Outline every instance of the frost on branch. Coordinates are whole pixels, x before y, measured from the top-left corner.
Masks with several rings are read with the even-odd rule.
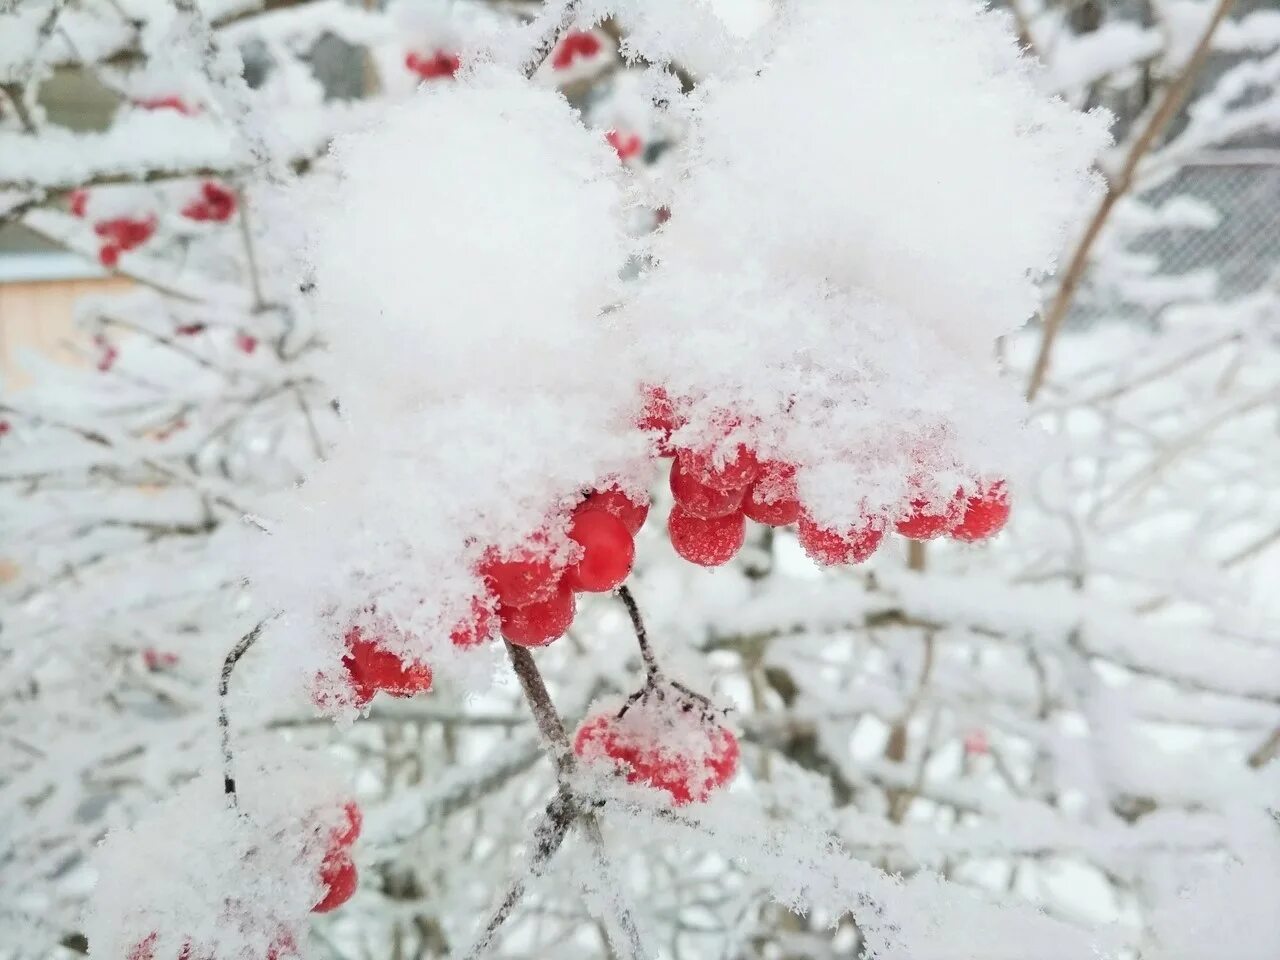
[[[707,84],[692,95],[693,136],[671,204],[672,215],[652,246],[657,263],[626,312],[644,359],[646,377],[668,390],[685,425],[672,438],[678,445],[718,445],[722,456],[743,442],[760,456],[797,465],[801,497],[817,519],[840,528],[892,510],[911,494],[938,501],[1026,458],[1020,402],[1011,390],[994,386],[993,339],[1022,325],[1038,305],[1036,279],[1051,267],[1069,222],[1098,186],[1086,171],[1105,138],[1103,116],[1083,116],[1039,93],[1002,21],[968,3],[879,2],[797,4],[762,70]]]
[[[298,200],[311,214],[307,260],[317,284],[317,310],[330,347],[322,370],[340,398],[345,424],[331,455],[297,492],[262,508],[272,535],[248,543],[249,571],[264,601],[287,612],[279,653],[307,675],[333,667],[343,633],[363,617],[394,625],[392,651],[437,666],[451,658],[447,636],[486,596],[475,568],[487,549],[516,549],[536,535],[539,552],[556,561],[569,560],[568,512],[584,491],[610,478],[629,490],[643,490],[646,439],[630,426],[637,390],[623,343],[602,313],[618,295],[617,275],[626,257],[617,161],[608,144],[581,125],[564,100],[495,67],[461,74],[455,84],[426,86],[374,128],[338,141],[333,154],[334,181]]]

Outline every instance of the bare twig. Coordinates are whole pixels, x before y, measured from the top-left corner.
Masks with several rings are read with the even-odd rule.
[[[229,719],[227,709],[227,702],[230,679],[239,661],[258,639],[265,625],[272,617],[261,621],[238,641],[225,658],[221,672],[218,686],[219,708],[218,720],[220,731],[224,778],[224,793],[233,807],[237,805]]]
[[[1044,315],[1040,346],[1030,376],[1026,393],[1028,401],[1034,400],[1043,385],[1050,364],[1053,347],[1063,322],[1073,303],[1089,263],[1092,250],[1117,204],[1133,187],[1139,164],[1152,148],[1182,107],[1194,81],[1209,55],[1214,34],[1234,5],[1235,0],[1217,0],[1217,4],[1191,56],[1130,146],[1119,171],[1110,179],[1106,193],[1095,211],[1069,260],[1056,293]]]
[[[661,672],[651,646],[648,641],[647,634],[640,611],[633,595],[625,584],[618,588],[617,594],[626,607],[632,623],[648,676],[652,679],[658,676]]]

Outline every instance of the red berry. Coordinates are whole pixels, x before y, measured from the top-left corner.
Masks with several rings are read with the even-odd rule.
[[[185,115],[193,115],[201,111],[199,106],[187,104],[183,99],[175,95],[169,95],[161,97],[139,99],[134,101],[135,105],[149,110],[172,109]]]
[[[192,323],[190,324],[184,324],[176,326],[174,331],[177,336],[192,336],[197,335],[206,329],[206,324],[202,323]]]
[[[733,558],[741,548],[745,540],[745,519],[741,513],[734,513],[729,516],[711,519],[702,519],[688,513],[677,504],[672,510],[668,522],[668,534],[676,553],[684,559],[701,566],[712,567],[723,565]]]
[[[437,51],[433,54],[425,57],[413,52],[408,53],[405,58],[405,66],[425,80],[433,80],[445,78],[452,78],[460,68],[461,64],[460,56],[442,51]]]
[[[10,432],[12,428],[10,422],[7,420],[0,419],[0,436],[4,436]]]
[[[619,519],[633,537],[638,533],[647,518],[650,504],[634,501],[617,486],[611,486],[605,489],[593,491],[587,497],[583,505],[596,509],[604,510]]]
[[[311,910],[315,913],[326,913],[346,903],[353,895],[357,887],[358,877],[356,867],[350,858],[344,855],[326,857],[322,863],[320,877],[322,883],[326,889],[324,896]]]
[[[746,516],[756,522],[772,526],[785,526],[797,522],[801,511],[801,505],[796,493],[795,480],[795,469],[793,465],[772,461],[761,464],[759,476],[748,492],[743,502],[743,511]]]
[[[625,163],[641,153],[643,146],[643,139],[637,133],[622,133],[612,129],[607,131],[605,137],[607,141],[614,149],[621,161]]]
[[[582,556],[566,570],[566,582],[571,588],[580,592],[608,592],[619,586],[630,573],[634,560],[635,548],[632,536],[620,519],[610,513],[586,503],[575,509],[569,528],[568,536],[582,548]]]
[[[734,490],[720,490],[705,484],[683,466],[681,457],[677,456],[671,467],[670,478],[670,488],[677,503],[684,512],[700,519],[712,519],[736,515],[740,510],[746,491],[744,487]]]
[[[109,268],[114,268],[118,263],[121,249],[113,244],[104,244],[99,251],[99,259],[102,265]]]
[[[678,451],[676,458],[682,469],[707,486],[720,491],[744,491],[758,476],[760,468],[755,456],[744,444],[739,444],[732,460],[718,461],[710,452]]]
[[[345,637],[350,651],[342,660],[350,676],[357,704],[362,706],[368,703],[379,690],[396,697],[407,697],[430,690],[432,682],[432,671],[424,664],[413,662],[407,664],[396,655],[382,648],[377,642],[364,639],[359,628],[352,628]]]
[[[659,386],[645,388],[645,405],[636,425],[643,431],[655,434],[656,445],[659,456],[670,457],[675,455],[675,451],[670,442],[671,434],[683,424],[676,413],[673,402],[665,389]]]
[[[563,70],[571,66],[577,57],[591,57],[597,54],[601,48],[600,40],[594,33],[574,30],[565,35],[552,58],[552,67],[556,70]]]
[[[163,652],[151,647],[143,649],[143,661],[148,670],[155,671],[176,665],[179,659],[176,654],[169,652]]]
[[[896,523],[895,528],[900,535],[915,540],[930,540],[947,533],[956,527],[963,517],[964,507],[964,499],[958,495],[945,504],[937,505],[921,497],[912,498],[908,514]]]
[[[503,606],[499,611],[503,636],[513,644],[529,647],[544,646],[563,635],[572,623],[575,611],[574,593],[567,583],[559,583],[549,599],[519,607]]]
[[[950,535],[957,540],[971,542],[993,537],[1001,531],[1009,518],[1011,507],[1005,483],[999,480],[966,501],[963,516],[959,524],[952,530]]]
[[[486,551],[480,562],[478,570],[500,602],[506,606],[517,607],[547,600],[557,592],[562,571],[551,562],[545,535],[536,533],[527,543],[503,554],[492,548]]]
[[[450,633],[450,639],[454,646],[463,648],[479,645],[492,638],[497,630],[497,620],[492,608],[492,598],[486,595],[471,598],[471,618],[459,622]]]
[[[667,718],[650,716],[643,703],[634,705],[621,719],[608,712],[587,719],[575,734],[574,751],[586,762],[611,759],[631,783],[641,782],[668,793],[676,805],[705,801],[711,792],[727,783],[736,771],[740,752],[737,740],[728,729],[691,713],[680,714],[679,726],[671,721],[669,737],[662,728]]]
[[[154,947],[158,937],[158,933],[153,931],[131,948],[127,955],[127,960],[151,960],[154,956]]]
[[[875,552],[883,538],[883,530],[873,525],[868,524],[859,529],[842,532],[821,527],[802,513],[798,521],[798,536],[800,544],[809,558],[821,565],[838,565],[864,562]]]
[[[257,338],[252,335],[242,331],[236,333],[235,344],[239,350],[247,355],[251,355],[255,351],[258,344]]]
[[[345,819],[344,825],[335,830],[331,840],[333,845],[330,849],[343,849],[351,847],[360,835],[363,821],[362,814],[357,804],[353,801],[349,801],[342,806]]]
[[[89,195],[88,191],[81,188],[72,191],[69,197],[68,204],[71,214],[79,218],[83,218],[86,214]]]

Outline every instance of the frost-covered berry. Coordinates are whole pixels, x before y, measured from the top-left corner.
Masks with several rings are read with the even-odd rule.
[[[630,573],[634,562],[635,548],[631,533],[620,519],[610,513],[592,506],[589,502],[575,509],[567,535],[582,548],[582,556],[566,569],[566,582],[572,589],[582,592],[608,592],[619,586]]]
[[[1010,514],[1011,506],[1006,486],[1003,481],[999,481],[966,500],[961,522],[949,533],[954,539],[971,542],[993,537],[1001,531],[1007,522]]]
[[[478,571],[503,606],[518,607],[547,600],[557,592],[562,570],[551,561],[545,534],[535,534],[528,542],[504,554],[492,548],[486,551],[479,564]]]
[[[948,533],[956,527],[963,517],[964,501],[959,495],[942,504],[929,501],[922,497],[913,498],[905,515],[896,522],[895,529],[901,535],[910,539],[923,541],[933,539]]]
[[[745,540],[745,519],[741,513],[734,513],[724,517],[704,519],[691,515],[678,505],[673,507],[668,520],[668,532],[671,543],[677,554],[686,560],[701,566],[712,567],[723,565],[733,558],[741,548]]]
[[[683,470],[710,488],[724,492],[745,491],[758,476],[760,467],[755,454],[744,445],[739,444],[732,459],[716,459],[711,453],[681,449],[676,456],[677,462]]]
[[[772,526],[786,526],[796,522],[801,514],[801,504],[796,494],[794,465],[770,461],[761,465],[759,475],[744,499],[742,508],[745,515],[755,522]]]
[[[98,222],[94,226],[95,233],[109,243],[124,251],[133,250],[145,243],[154,234],[157,224],[155,217],[148,216],[143,218],[125,217],[118,217]]]
[[[227,222],[235,212],[237,205],[236,196],[231,190],[213,181],[205,181],[201,186],[200,195],[185,206],[181,212],[184,217],[198,221]]]
[[[637,426],[643,431],[654,434],[658,455],[664,457],[673,457],[676,452],[670,442],[671,434],[682,425],[671,398],[665,389],[659,385],[645,388],[645,404],[641,414],[637,421]]]
[[[696,710],[685,710],[682,705],[642,700],[629,707],[621,718],[610,712],[589,717],[577,731],[574,741],[574,751],[585,763],[612,762],[630,783],[643,783],[669,794],[676,806],[705,801],[712,792],[728,783],[736,772],[740,751],[736,737],[728,729]]]
[[[493,608],[493,600],[490,596],[472,597],[471,604],[471,615],[456,625],[450,633],[450,640],[454,646],[462,648],[479,645],[492,638],[498,630],[497,618]]]
[[[798,539],[807,556],[818,564],[829,566],[862,563],[873,555],[883,538],[883,530],[877,526],[869,523],[858,529],[843,531],[830,530],[819,525],[802,512],[798,522]]]
[[[746,492],[745,488],[722,490],[708,485],[682,465],[681,457],[677,456],[671,467],[670,476],[670,488],[677,504],[687,514],[705,520],[735,515],[739,512]]]
[[[529,647],[544,646],[562,636],[572,624],[575,611],[574,591],[565,583],[558,583],[548,599],[519,607],[503,606],[499,611],[502,635],[513,644]]]
[[[354,895],[358,882],[358,875],[355,865],[348,855],[343,854],[338,856],[326,857],[321,866],[320,878],[325,891],[321,900],[312,907],[313,913],[325,913],[331,911],[344,904]]]
[[[587,496],[584,505],[597,509],[602,509],[619,519],[633,537],[639,532],[648,516],[649,504],[635,501],[615,485],[602,490],[595,490]]]
[[[70,213],[77,218],[82,218],[86,215],[89,196],[89,192],[81,187],[72,191],[68,198],[68,208]]]
[[[605,139],[615,151],[620,161],[625,164],[632,159],[640,155],[643,149],[643,141],[639,134],[633,133],[626,133],[611,129],[605,133]]]
[[[407,53],[405,57],[405,66],[424,80],[435,80],[453,78],[461,66],[460,56],[442,50],[438,50],[433,53],[425,56],[414,52]]]
[[[359,628],[352,628],[345,636],[349,651],[342,661],[348,672],[358,706],[365,706],[379,690],[395,697],[408,697],[431,690],[432,672],[427,665],[415,662],[405,663],[399,656],[384,649],[375,641],[364,638]]]
[[[353,801],[349,801],[343,804],[344,823],[335,830],[332,839],[334,846],[340,849],[351,847],[359,837],[363,823],[363,818],[359,806]]]
[[[590,58],[596,56],[601,50],[601,42],[593,32],[574,30],[564,36],[552,57],[552,67],[556,70],[568,69],[578,58]]]

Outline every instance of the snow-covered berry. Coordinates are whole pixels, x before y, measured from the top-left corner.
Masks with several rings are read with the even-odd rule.
[[[592,508],[604,510],[619,519],[633,537],[639,532],[648,516],[649,506],[647,502],[637,502],[615,485],[601,490],[592,491],[587,497],[583,504]]]
[[[562,571],[552,560],[546,534],[537,533],[522,545],[504,553],[492,548],[486,551],[480,562],[478,570],[500,602],[507,607],[520,607],[547,600],[555,594],[560,582]]]
[[[803,512],[798,521],[798,539],[807,556],[815,562],[825,566],[861,563],[872,556],[883,539],[883,530],[878,526],[869,522],[858,528],[844,531],[831,530],[816,523]]]
[[[705,519],[694,516],[677,505],[673,507],[668,520],[668,532],[671,543],[677,554],[688,561],[704,567],[715,567],[725,564],[735,556],[745,541],[745,519],[739,511],[723,517]]]
[[[961,520],[950,532],[950,536],[957,540],[971,542],[993,537],[1003,529],[1010,515],[1011,506],[1006,486],[1003,481],[998,481],[966,500]]]
[[[735,515],[740,511],[746,491],[745,486],[734,489],[720,489],[710,486],[683,465],[681,458],[678,454],[671,467],[670,476],[670,488],[676,502],[686,514],[705,520]]]
[[[575,611],[575,600],[573,591],[567,583],[560,582],[556,584],[552,593],[547,599],[518,607],[503,605],[499,611],[502,635],[505,639],[516,645],[531,647],[547,645],[564,634],[572,623]]]

